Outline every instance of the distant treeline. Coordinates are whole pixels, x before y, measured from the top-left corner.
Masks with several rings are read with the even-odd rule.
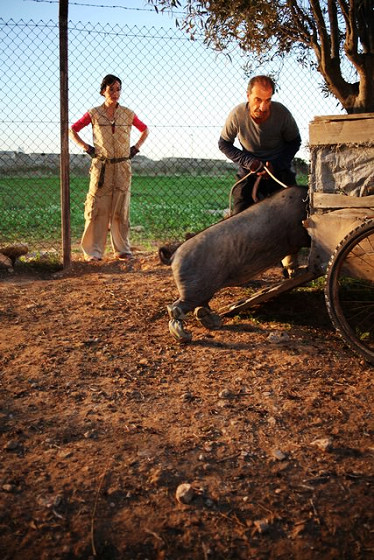
[[[133,172],[140,175],[150,176],[161,175],[174,175],[178,174],[198,176],[203,175],[224,175],[236,172],[236,165],[228,161],[216,159],[181,158],[173,157],[154,160],[138,154],[132,161]],[[0,170],[5,175],[32,174],[45,173],[54,175],[59,173],[60,159],[60,154],[52,153],[27,153],[11,151],[2,151],[0,155]],[[70,172],[76,175],[87,175],[91,160],[89,156],[82,154],[70,154]],[[294,161],[297,172],[301,174],[307,174],[309,170],[308,163],[298,157]]]

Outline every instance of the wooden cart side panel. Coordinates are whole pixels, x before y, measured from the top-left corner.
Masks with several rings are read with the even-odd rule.
[[[332,145],[328,146],[311,147],[311,173],[309,179],[309,187],[311,192],[320,192],[353,197],[365,197],[374,195],[374,145],[368,145],[362,146]]]
[[[309,134],[309,141],[311,145],[319,146],[323,145],[350,144],[358,144],[373,143],[374,133],[374,113],[365,113],[364,114],[344,115],[338,115],[316,116],[310,125]]]
[[[317,192],[347,195],[351,197],[365,197],[374,195],[374,112],[360,115],[318,116],[309,124],[309,145],[311,157],[310,167],[309,188],[311,193]],[[315,210],[312,205],[311,212]]]
[[[311,247],[308,266],[311,271],[325,273],[331,257],[339,243],[354,229],[364,221],[374,214],[374,209],[360,208],[347,208],[336,210],[321,214],[315,214],[311,215],[305,220],[304,225],[306,227],[311,238]]]
[[[314,209],[333,210],[349,208],[355,209],[358,208],[368,208],[368,214],[372,214],[374,211],[374,195],[371,195],[363,197],[353,197],[340,194],[312,192],[310,194],[310,204]]]

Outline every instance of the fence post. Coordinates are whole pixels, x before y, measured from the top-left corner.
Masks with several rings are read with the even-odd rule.
[[[60,141],[61,145],[60,166],[60,183],[61,205],[61,221],[62,235],[63,257],[63,264],[64,268],[71,266],[71,244],[70,221],[70,199],[69,176],[69,156],[68,133],[69,120],[68,105],[68,0],[60,0],[59,5],[59,47],[60,69]]]

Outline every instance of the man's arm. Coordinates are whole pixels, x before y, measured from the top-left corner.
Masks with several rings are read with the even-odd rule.
[[[226,156],[229,159],[243,167],[254,172],[260,171],[263,167],[262,162],[256,158],[249,152],[240,149],[234,146],[234,144],[220,137],[218,144],[219,148]]]
[[[280,155],[275,159],[271,161],[273,167],[275,171],[280,171],[290,169],[293,158],[300,148],[301,144],[301,139],[300,135],[297,135],[296,138],[291,141],[285,143],[285,146]]]

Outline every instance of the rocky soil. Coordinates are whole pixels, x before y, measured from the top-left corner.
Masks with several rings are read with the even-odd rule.
[[[0,557],[4,560],[185,560],[277,559],[318,560],[360,560],[374,558],[373,489],[373,368],[351,352],[335,332],[327,316],[322,289],[295,290],[242,315],[225,319],[222,329],[208,332],[190,318],[193,343],[181,346],[169,336],[166,305],[178,297],[170,269],[160,264],[157,253],[138,252],[132,265],[109,260],[91,265],[76,259],[69,270],[52,273],[1,272],[0,282],[0,352],[1,374],[0,397]],[[245,289],[224,289],[211,303],[216,310],[244,296]]]

